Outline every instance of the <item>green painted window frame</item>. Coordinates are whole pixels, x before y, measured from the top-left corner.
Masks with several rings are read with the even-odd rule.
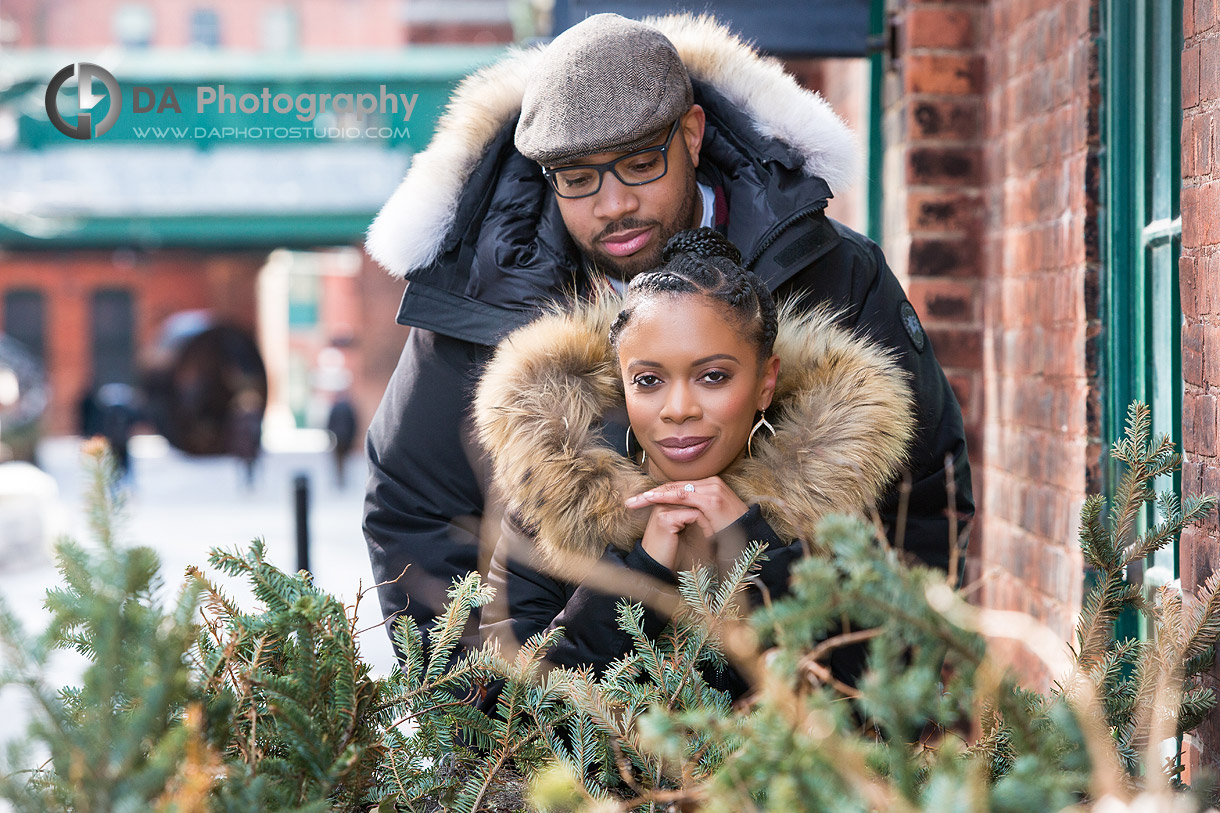
[[[884,103],[884,76],[886,68],[885,30],[886,26],[886,0],[871,0],[870,9],[869,37],[870,45],[868,57],[869,69],[869,79],[867,183],[866,235],[880,246],[882,242],[883,208],[883,164],[885,144],[883,131]]]
[[[1103,369],[1102,428],[1106,449],[1124,433],[1128,403],[1138,399],[1151,405],[1154,437],[1166,433],[1180,448],[1183,381],[1180,344],[1182,318],[1177,275],[1181,241],[1180,192],[1182,0],[1107,0],[1102,4],[1103,130],[1104,147],[1102,153],[1104,266],[1102,270]],[[1177,542],[1159,554],[1146,564],[1179,574]],[[1108,456],[1103,469],[1107,492],[1112,493],[1122,471]],[[1157,491],[1172,488],[1180,493],[1180,472],[1157,483]],[[1125,635],[1147,633],[1126,623]],[[1143,573],[1128,575],[1142,580]]]

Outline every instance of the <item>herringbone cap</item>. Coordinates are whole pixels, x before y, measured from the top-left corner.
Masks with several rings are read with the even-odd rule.
[[[561,166],[595,153],[641,149],[690,108],[693,98],[690,78],[673,44],[658,29],[614,14],[602,13],[590,17],[556,37],[545,50],[525,88],[521,114],[515,133],[515,145],[521,154],[547,167]]]

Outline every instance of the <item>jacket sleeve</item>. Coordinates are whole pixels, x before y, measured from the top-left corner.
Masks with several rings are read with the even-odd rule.
[[[485,609],[481,630],[483,640],[498,640],[502,653],[509,654],[532,635],[563,626],[563,638],[546,653],[550,663],[571,668],[590,666],[599,674],[614,660],[631,650],[630,636],[618,627],[617,608],[622,597],[584,584],[574,585],[552,577],[531,566],[532,543],[521,530],[506,519],[505,529],[489,567],[488,582],[496,591],[496,600]],[[610,548],[602,555],[602,565],[635,571],[670,584],[676,584],[674,574],[651,558],[638,543],[628,552]],[[643,628],[648,637],[656,638],[664,628],[667,619],[645,605]]]
[[[764,518],[758,505],[751,505],[746,513],[726,529],[721,531],[719,536],[724,537],[732,533],[749,544],[755,542],[765,542],[765,558],[752,582],[758,589],[749,591],[748,595],[752,606],[779,599],[788,593],[790,571],[793,564],[804,555],[804,545],[800,540],[786,541],[779,537]]]
[[[367,434],[367,449],[370,469],[365,498],[363,528],[383,614],[388,618],[407,613],[427,634],[446,601],[446,592],[454,579],[478,568],[478,530],[483,508],[479,460],[465,431],[467,410],[480,358],[479,346],[414,327]],[[462,647],[477,646],[477,615],[463,634]]]
[[[945,462],[948,457],[953,472],[958,546],[958,577],[963,572],[967,522],[974,516],[971,476],[961,409],[933,349],[900,284],[888,266],[879,245],[827,218],[827,225],[833,227],[840,238],[834,248],[789,280],[776,292],[777,296],[810,293],[814,302],[825,302],[842,313],[842,324],[894,351],[898,362],[909,374],[916,408],[916,434],[907,466],[912,481],[902,538],[902,547],[927,565],[947,571],[951,560]],[[900,493],[898,480],[882,499],[878,509],[892,542],[897,542]]]
[[[520,528],[506,519],[504,531],[489,568],[489,582],[496,590],[497,598],[485,611],[481,630],[484,640],[499,640],[502,652],[510,652],[532,635],[563,626],[563,637],[547,654],[550,663],[573,668],[592,666],[599,675],[612,661],[628,653],[632,646],[630,635],[619,628],[617,608],[623,597],[586,585],[571,585],[542,573],[525,563],[531,557],[532,545]],[[758,507],[753,505],[742,517],[720,533],[739,551],[747,542],[760,541],[767,543],[767,560],[763,562],[756,579],[773,599],[786,594],[790,565],[804,553],[800,542],[784,543],[767,524]],[[650,557],[639,542],[628,552],[608,548],[601,560],[603,564],[639,572],[670,585],[677,584],[676,574]],[[668,620],[645,604],[643,629],[650,638],[658,638]],[[760,591],[750,590],[752,605],[761,599]]]

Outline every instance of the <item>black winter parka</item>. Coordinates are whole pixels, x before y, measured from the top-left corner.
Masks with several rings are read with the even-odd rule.
[[[443,607],[451,580],[486,565],[499,531],[499,515],[489,509],[487,461],[470,436],[469,410],[478,376],[494,345],[510,331],[532,320],[547,303],[591,294],[590,279],[538,166],[516,152],[512,139],[524,84],[537,51],[524,51],[474,75],[461,84],[428,149],[416,156],[406,177],[370,228],[367,249],[384,267],[408,281],[397,320],[412,329],[368,434],[369,473],[363,529],[384,615],[408,614],[426,630]],[[945,465],[952,467],[959,546],[966,546],[965,524],[973,515],[971,481],[961,411],[924,330],[877,245],[826,215],[832,187],[851,177],[851,136],[824,102],[712,21],[680,15],[659,21],[690,70],[696,99],[707,119],[698,174],[727,204],[727,236],[741,249],[746,267],[761,275],[779,298],[802,294],[807,305],[833,309],[838,324],[893,350],[900,365],[909,372],[916,406],[916,433],[909,460],[910,490],[903,541],[906,550],[932,566],[947,568],[951,557]],[[896,481],[881,503],[881,515],[893,536],[899,495]],[[477,620],[472,618],[463,645],[477,643]]]

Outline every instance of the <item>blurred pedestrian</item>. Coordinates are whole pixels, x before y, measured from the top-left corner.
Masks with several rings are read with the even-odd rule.
[[[88,438],[102,434],[102,412],[97,395],[98,386],[92,382],[83,394],[78,404],[80,433],[83,438]]]
[[[101,386],[97,392],[97,403],[100,416],[100,427],[102,436],[106,439],[110,447],[120,481],[130,482],[130,461],[129,442],[135,426],[140,417],[135,389],[126,383],[112,382]]]
[[[228,451],[242,462],[246,487],[252,488],[254,484],[256,466],[261,450],[261,426],[264,410],[264,401],[262,395],[253,388],[247,388],[239,391],[230,402],[228,421]]]
[[[332,404],[327,420],[327,430],[331,433],[334,443],[333,450],[337,485],[341,490],[345,485],[345,460],[353,448],[357,432],[355,411],[347,393],[340,393]]]

